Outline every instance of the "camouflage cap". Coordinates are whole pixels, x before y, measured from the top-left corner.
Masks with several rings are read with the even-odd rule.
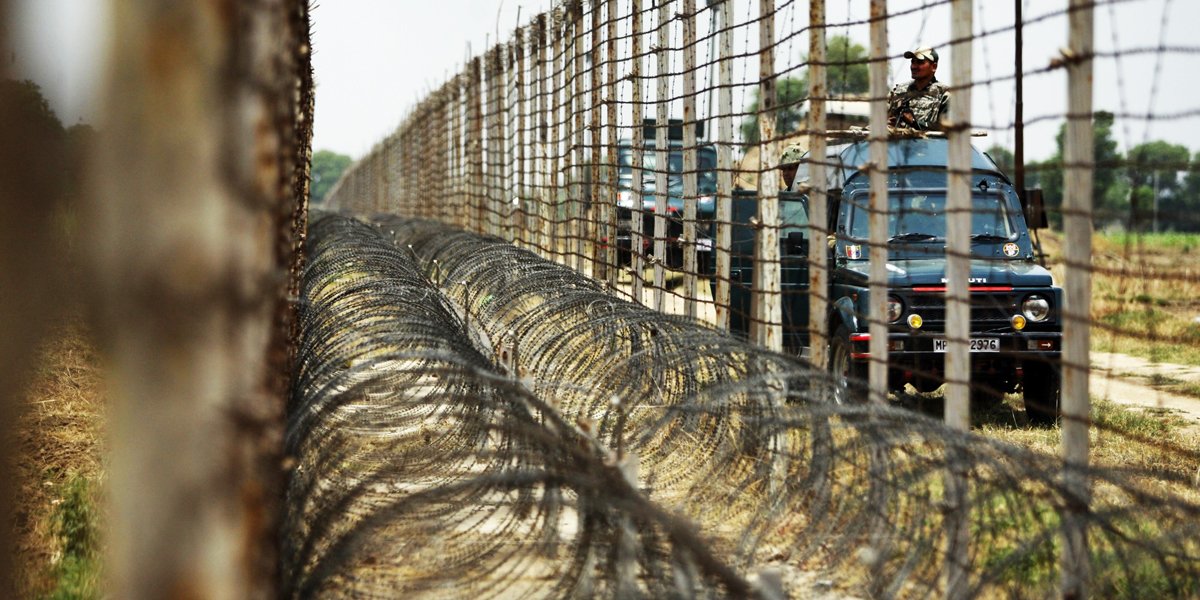
[[[784,166],[794,164],[798,164],[806,150],[799,144],[792,144],[785,148],[780,157],[779,162],[779,166]]]
[[[939,61],[938,53],[932,47],[923,47],[903,53],[904,58],[909,59],[927,60],[936,63]]]

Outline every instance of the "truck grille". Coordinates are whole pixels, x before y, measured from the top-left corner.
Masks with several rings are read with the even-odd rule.
[[[1011,317],[1019,311],[1017,295],[1009,292],[992,292],[980,293],[971,293],[971,319],[973,323],[1007,323]],[[920,314],[927,326],[934,326],[938,329],[943,328],[946,319],[945,298],[942,293],[927,293],[910,296],[911,303],[908,312]]]

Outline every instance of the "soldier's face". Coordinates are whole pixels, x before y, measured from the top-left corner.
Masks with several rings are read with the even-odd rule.
[[[910,60],[910,67],[911,75],[914,80],[921,81],[927,80],[933,77],[936,71],[937,63],[931,61],[914,58]]]

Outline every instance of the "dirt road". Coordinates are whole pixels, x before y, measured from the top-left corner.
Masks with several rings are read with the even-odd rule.
[[[1200,366],[1194,366],[1152,362],[1147,359],[1116,353],[1092,352],[1091,357],[1091,369],[1090,390],[1093,397],[1105,399],[1122,404],[1163,410],[1171,412],[1185,419],[1193,429],[1200,430],[1200,399],[1158,388],[1178,382],[1200,385]]]

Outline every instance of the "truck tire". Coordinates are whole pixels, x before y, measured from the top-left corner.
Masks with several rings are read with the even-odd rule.
[[[834,401],[839,404],[861,404],[866,402],[868,390],[863,378],[863,374],[855,366],[851,358],[851,343],[849,337],[849,332],[844,325],[840,325],[830,339],[830,371],[835,380]]]
[[[1058,424],[1061,414],[1060,398],[1061,394],[1061,375],[1059,367],[1055,362],[1039,362],[1025,364],[1023,387],[1024,404],[1030,424],[1037,426],[1052,427]]]

